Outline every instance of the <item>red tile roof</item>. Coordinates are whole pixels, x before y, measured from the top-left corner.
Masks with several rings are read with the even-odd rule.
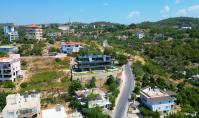
[[[25,27],[27,28],[43,28],[39,25],[34,24],[30,24]]]

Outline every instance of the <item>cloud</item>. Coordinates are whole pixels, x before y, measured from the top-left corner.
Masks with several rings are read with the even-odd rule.
[[[195,5],[194,5],[188,8],[188,12],[189,10],[190,12],[192,12],[190,11],[199,12],[199,4]]]
[[[140,15],[140,12],[138,11],[132,11],[128,14],[128,18],[132,18]]]
[[[176,5],[177,4],[181,2],[181,0],[175,0]]]
[[[185,16],[193,14],[195,14],[199,15],[199,4],[195,4],[197,5],[190,6],[190,7],[178,10],[175,14],[175,16]]]
[[[175,16],[187,16],[188,13],[186,9],[182,9],[178,10],[175,14]]]
[[[170,7],[167,5],[165,6],[164,7],[161,11],[161,13],[166,13],[170,12]]]

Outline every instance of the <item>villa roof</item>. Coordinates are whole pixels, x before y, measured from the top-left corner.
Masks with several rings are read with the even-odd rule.
[[[173,97],[175,94],[174,92],[170,91],[165,91],[161,90],[158,88],[156,88],[146,87],[141,90],[141,95],[145,96],[146,98],[153,102],[164,101],[171,101],[176,99]]]
[[[112,56],[108,55],[85,55],[83,56],[78,56],[78,58],[89,58],[87,57],[97,58],[110,57]]]
[[[27,28],[43,28],[39,25],[34,24],[30,24],[25,27]]]
[[[6,57],[1,57],[0,59],[0,63],[13,62],[21,60],[20,59],[20,55],[18,54],[10,54],[8,55],[4,56]]]

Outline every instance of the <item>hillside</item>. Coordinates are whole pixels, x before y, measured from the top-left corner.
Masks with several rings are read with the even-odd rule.
[[[184,27],[182,26],[187,27],[199,28],[199,18],[185,17],[173,17],[175,18],[170,18],[162,20],[155,22],[143,22],[139,24],[136,24],[140,27],[146,27],[161,26],[169,26],[180,27]]]

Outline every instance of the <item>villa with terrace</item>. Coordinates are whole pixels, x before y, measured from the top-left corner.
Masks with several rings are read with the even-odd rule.
[[[167,113],[171,113],[175,108],[176,102],[175,104],[176,98],[174,96],[176,95],[172,92],[170,91],[160,90],[159,88],[155,88],[147,87],[145,88],[143,88],[140,93],[140,96],[142,104],[143,104],[149,108],[153,111],[157,111],[161,113],[162,114]]]

